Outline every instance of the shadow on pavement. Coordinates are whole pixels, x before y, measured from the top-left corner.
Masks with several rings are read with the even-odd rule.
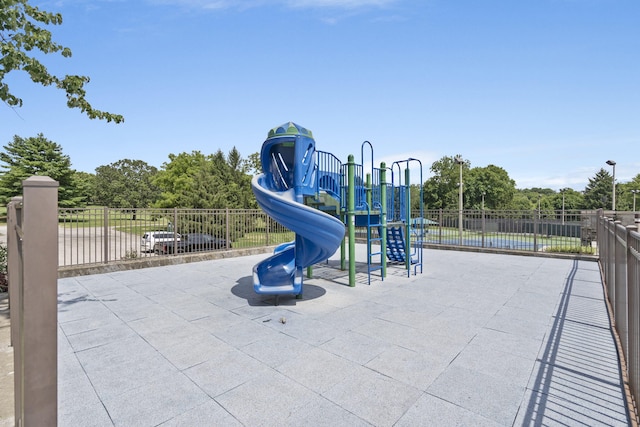
[[[308,284],[304,284],[303,289],[303,296],[300,298],[295,295],[281,295],[277,296],[271,295],[259,295],[254,292],[252,276],[246,276],[237,280],[236,285],[231,288],[231,292],[236,296],[247,300],[248,304],[252,306],[279,305],[290,306],[294,306],[302,302],[312,300],[321,297],[327,293],[325,289],[319,286]]]

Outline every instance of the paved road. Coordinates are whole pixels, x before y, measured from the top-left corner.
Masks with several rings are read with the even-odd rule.
[[[105,261],[106,255],[110,261],[129,258],[133,253],[136,257],[145,256],[155,256],[149,253],[143,255],[140,251],[140,237],[136,235],[119,231],[114,227],[108,229],[108,249],[104,248],[104,230],[100,227],[72,228],[60,226],[58,234],[59,248],[58,253],[59,267],[76,265],[98,263]],[[7,224],[0,224],[0,243],[5,244],[7,239]]]

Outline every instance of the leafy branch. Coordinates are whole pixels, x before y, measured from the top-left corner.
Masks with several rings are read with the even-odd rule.
[[[32,81],[43,86],[53,86],[66,92],[68,108],[77,108],[91,119],[100,119],[109,122],[122,123],[124,119],[123,115],[109,113],[93,108],[86,98],[85,84],[90,82],[89,76],[67,75],[61,77],[51,74],[43,64],[33,56],[34,50],[45,54],[58,53],[64,57],[71,57],[72,53],[70,49],[53,41],[51,32],[42,26],[62,24],[62,15],[58,13],[50,13],[30,5],[27,0],[0,0],[0,99],[10,106],[15,107],[21,107],[23,103],[22,99],[14,94],[5,81],[5,77],[12,71],[23,71],[27,73]]]

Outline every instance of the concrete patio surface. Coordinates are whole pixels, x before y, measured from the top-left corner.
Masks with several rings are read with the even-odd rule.
[[[303,299],[281,297],[277,307],[272,299],[253,293],[251,267],[267,255],[252,256],[59,279],[58,421],[60,426],[540,426],[544,425],[629,426],[615,343],[611,331],[597,262],[589,261],[436,250],[427,250],[423,274],[407,277],[403,267],[391,266],[384,282],[375,273],[369,286],[366,273],[357,273],[357,287],[347,287],[348,272],[337,270],[337,257],[314,268],[314,279],[306,279]]]

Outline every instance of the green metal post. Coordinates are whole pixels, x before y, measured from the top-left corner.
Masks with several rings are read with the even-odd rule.
[[[345,238],[343,238],[341,244],[340,249],[341,257],[341,261],[340,266],[342,272],[346,269],[346,255]],[[346,216],[345,211],[341,212],[341,219],[346,225]]]
[[[410,276],[411,266],[411,224],[411,208],[410,185],[410,170],[407,164],[405,171],[406,201],[405,206],[406,212],[405,219],[406,217],[405,231],[406,229],[405,237],[406,235],[405,259],[408,276]]]
[[[348,186],[347,191],[348,195],[347,216],[349,255],[348,253],[349,260],[349,286],[354,287],[355,285],[355,274],[356,270],[355,259],[355,164],[353,155],[348,155]]]
[[[381,225],[381,254],[382,276],[384,279],[386,276],[387,258],[386,254],[387,238],[387,217],[386,174],[386,165],[383,161],[380,166],[380,177],[379,181],[380,183],[381,211],[380,215]]]
[[[307,269],[307,278],[311,279],[312,277],[313,279],[313,268],[312,266],[308,266]]]

